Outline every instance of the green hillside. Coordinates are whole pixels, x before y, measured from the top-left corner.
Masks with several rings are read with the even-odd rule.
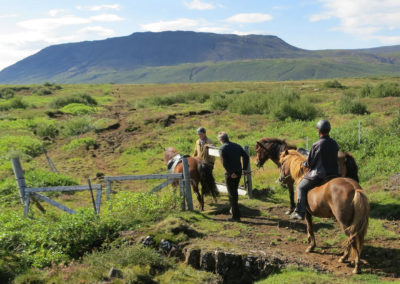
[[[228,264],[237,263],[237,256],[244,257],[250,263],[253,257],[268,258],[258,264],[266,268],[263,275],[250,274],[263,283],[292,283],[300,280],[305,283],[380,283],[398,281],[400,274],[400,155],[400,79],[396,77],[374,77],[368,78],[354,78],[331,80],[228,82],[160,84],[83,84],[1,85],[0,93],[0,283],[221,283],[227,279],[223,268],[213,269],[192,263],[179,253],[196,252],[202,256],[223,253]],[[276,182],[280,170],[269,160],[263,168],[253,172],[253,187],[257,189],[254,200],[242,195],[239,201],[243,216],[241,224],[229,222],[229,197],[222,193],[216,204],[210,197],[206,197],[205,211],[199,212],[197,199],[193,194],[194,212],[180,212],[180,194],[170,186],[155,194],[147,194],[159,181],[128,181],[113,183],[111,202],[106,202],[104,194],[99,217],[93,214],[92,200],[89,192],[46,194],[51,198],[77,211],[77,215],[69,215],[45,203],[46,214],[41,213],[33,203],[28,218],[23,218],[23,211],[10,161],[11,157],[20,157],[28,187],[36,187],[87,184],[87,177],[94,184],[105,185],[103,176],[167,173],[163,156],[164,148],[174,146],[183,154],[192,154],[197,137],[196,128],[205,126],[209,137],[215,141],[218,131],[227,131],[233,141],[250,147],[252,169],[256,169],[254,146],[260,137],[277,137],[299,147],[306,147],[307,136],[311,143],[318,139],[315,126],[320,118],[330,119],[332,126],[332,137],[336,139],[341,149],[352,153],[359,167],[360,184],[368,197],[371,210],[367,235],[362,254],[362,275],[352,276],[352,263],[338,263],[346,237],[333,219],[313,218],[317,245],[315,253],[305,253],[307,242],[305,222],[290,221],[284,213],[289,205],[288,191]],[[284,73],[284,63],[297,62],[290,70],[298,74],[305,69],[298,60],[271,60],[279,65],[269,67]],[[167,240],[175,246],[175,252],[167,254],[160,249],[161,240]],[[218,159],[214,171],[217,182],[224,182],[224,171]],[[228,63],[217,63],[214,75],[229,72]],[[51,171],[42,147],[43,145],[60,174]],[[144,247],[142,238],[150,235],[154,237],[154,245]],[[121,271],[120,278],[107,275],[113,266]],[[358,144],[358,121],[361,125],[361,144]],[[247,61],[233,63],[246,69]],[[259,60],[260,67],[266,62]]]

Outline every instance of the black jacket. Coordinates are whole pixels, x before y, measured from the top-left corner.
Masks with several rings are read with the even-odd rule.
[[[306,174],[305,178],[310,179],[315,179],[317,178],[322,179],[328,176],[339,176],[339,169],[337,160],[338,156],[339,147],[335,140],[334,140],[328,136],[322,136],[318,141],[313,144],[307,160],[304,164],[307,167],[311,170]]]
[[[249,162],[249,157],[242,147],[235,143],[231,142],[227,142],[222,145],[219,150],[223,166],[225,169],[227,174],[232,175],[230,174],[234,173],[240,176],[242,173],[242,169],[247,170]],[[243,156],[243,169],[240,157],[241,158]]]

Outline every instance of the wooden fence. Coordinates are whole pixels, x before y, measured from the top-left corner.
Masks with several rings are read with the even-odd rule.
[[[116,176],[108,176],[104,177],[106,184],[106,192],[107,200],[110,200],[111,196],[112,182],[117,181],[137,180],[141,180],[166,179],[164,182],[158,185],[147,193],[152,193],[157,192],[168,185],[177,180],[178,180],[179,184],[180,194],[184,197],[184,201],[181,206],[181,210],[185,210],[185,200],[188,209],[193,211],[193,206],[191,190],[190,181],[189,168],[188,163],[186,158],[182,158],[183,168],[183,174],[162,174],[140,175]]]
[[[97,215],[100,211],[101,198],[102,190],[102,185],[91,185],[88,179],[88,185],[78,186],[66,186],[50,187],[32,188],[28,188],[26,185],[24,174],[22,167],[20,163],[19,158],[12,158],[12,164],[18,187],[21,199],[21,203],[24,204],[24,215],[27,216],[29,212],[29,207],[32,200],[42,212],[45,212],[44,208],[43,208],[38,201],[39,200],[46,202],[68,213],[72,214],[76,214],[75,211],[57,202],[46,196],[39,194],[39,192],[63,192],[80,191],[84,191],[89,190],[91,194],[94,210]],[[96,197],[95,201],[93,195],[93,190],[97,190]]]

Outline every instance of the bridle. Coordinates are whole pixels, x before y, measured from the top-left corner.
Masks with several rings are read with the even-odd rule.
[[[261,142],[257,141],[256,144],[260,146],[260,147],[257,151],[256,149],[256,153],[260,152],[258,151],[261,147],[263,150],[265,150],[266,154],[270,156],[270,152],[269,149],[264,146]],[[264,160],[263,165],[265,162]]]

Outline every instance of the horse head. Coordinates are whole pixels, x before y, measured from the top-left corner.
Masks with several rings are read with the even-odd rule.
[[[269,147],[266,146],[259,141],[257,141],[255,146],[256,158],[256,164],[258,168],[262,167],[267,160],[271,158],[270,153]]]
[[[164,159],[165,163],[169,163],[167,162],[172,159],[172,158],[178,154],[178,150],[174,147],[169,147],[164,149]]]

